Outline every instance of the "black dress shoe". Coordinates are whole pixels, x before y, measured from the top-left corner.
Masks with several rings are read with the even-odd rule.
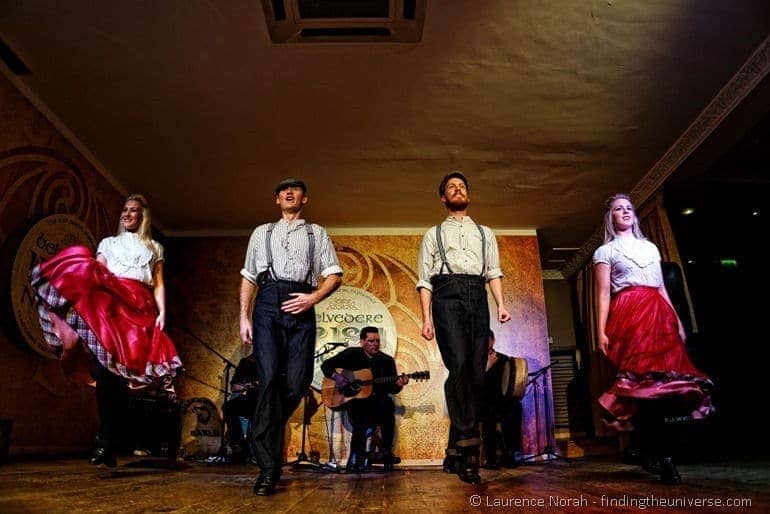
[[[676,485],[681,484],[681,478],[675,466],[671,457],[665,457],[661,459],[660,466],[661,482],[667,485]]]
[[[465,467],[458,473],[458,477],[464,482],[472,484],[477,484],[481,483],[481,478],[479,474],[478,467],[473,468]]]
[[[479,474],[479,462],[478,449],[476,448],[475,452],[472,450],[464,450],[457,473],[458,477],[464,482],[472,484],[478,484],[481,482],[481,478]]]
[[[262,472],[259,476],[256,481],[253,488],[255,495],[262,496],[266,496],[274,494],[277,482],[278,481],[277,476],[271,473],[266,473]]]
[[[117,463],[115,459],[107,449],[103,447],[97,447],[93,452],[92,457],[89,459],[89,463],[93,465],[98,465],[102,464],[108,467],[116,467]]]

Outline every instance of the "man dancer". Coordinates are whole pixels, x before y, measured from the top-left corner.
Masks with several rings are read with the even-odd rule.
[[[240,288],[240,336],[244,344],[253,344],[253,353],[257,363],[257,377],[259,384],[251,428],[254,454],[261,472],[254,485],[256,495],[272,495],[281,473],[283,440],[286,422],[296,408],[312,381],[316,325],[314,305],[333,293],[340,286],[342,272],[334,247],[324,228],[301,220],[301,210],[307,202],[307,188],[304,182],[295,178],[286,178],[276,186],[276,204],[281,208],[281,219],[274,223],[261,225],[255,229],[249,241]],[[316,289],[318,275],[325,278]]]
[[[489,313],[485,283],[489,283],[490,290],[497,306],[497,318],[500,323],[506,323],[511,317],[504,304],[498,248],[494,234],[489,228],[475,223],[467,214],[469,199],[467,178],[458,170],[445,175],[439,186],[439,196],[449,214],[440,225],[430,228],[422,240],[418,265],[420,278],[417,287],[420,297],[423,322],[422,335],[426,340],[432,340],[435,335],[443,361],[449,372],[444,388],[451,423],[444,467],[445,471],[456,471],[460,479],[469,483],[479,483],[479,419],[487,354],[487,344],[489,329]]]

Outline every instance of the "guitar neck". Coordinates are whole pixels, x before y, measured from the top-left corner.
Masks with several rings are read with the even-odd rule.
[[[415,377],[415,373],[411,374],[407,374],[392,376],[376,378],[371,380],[362,382],[362,383],[367,384],[381,384],[394,383],[400,376],[405,376],[411,379]]]
[[[382,377],[373,379],[370,381],[365,381],[365,383],[378,384],[384,384],[393,383],[400,377],[398,376],[389,376],[387,377]]]

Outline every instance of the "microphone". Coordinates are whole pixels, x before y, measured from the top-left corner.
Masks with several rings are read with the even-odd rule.
[[[328,343],[327,343],[323,346],[332,347],[348,347],[348,343],[346,342],[330,342]]]

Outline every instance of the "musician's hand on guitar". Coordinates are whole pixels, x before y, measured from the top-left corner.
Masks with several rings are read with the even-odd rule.
[[[335,372],[331,378],[334,380],[336,388],[343,389],[350,384],[349,380],[343,375],[339,373]]]
[[[395,383],[397,386],[402,387],[410,382],[409,381],[409,377],[405,374],[401,374],[397,379]]]

